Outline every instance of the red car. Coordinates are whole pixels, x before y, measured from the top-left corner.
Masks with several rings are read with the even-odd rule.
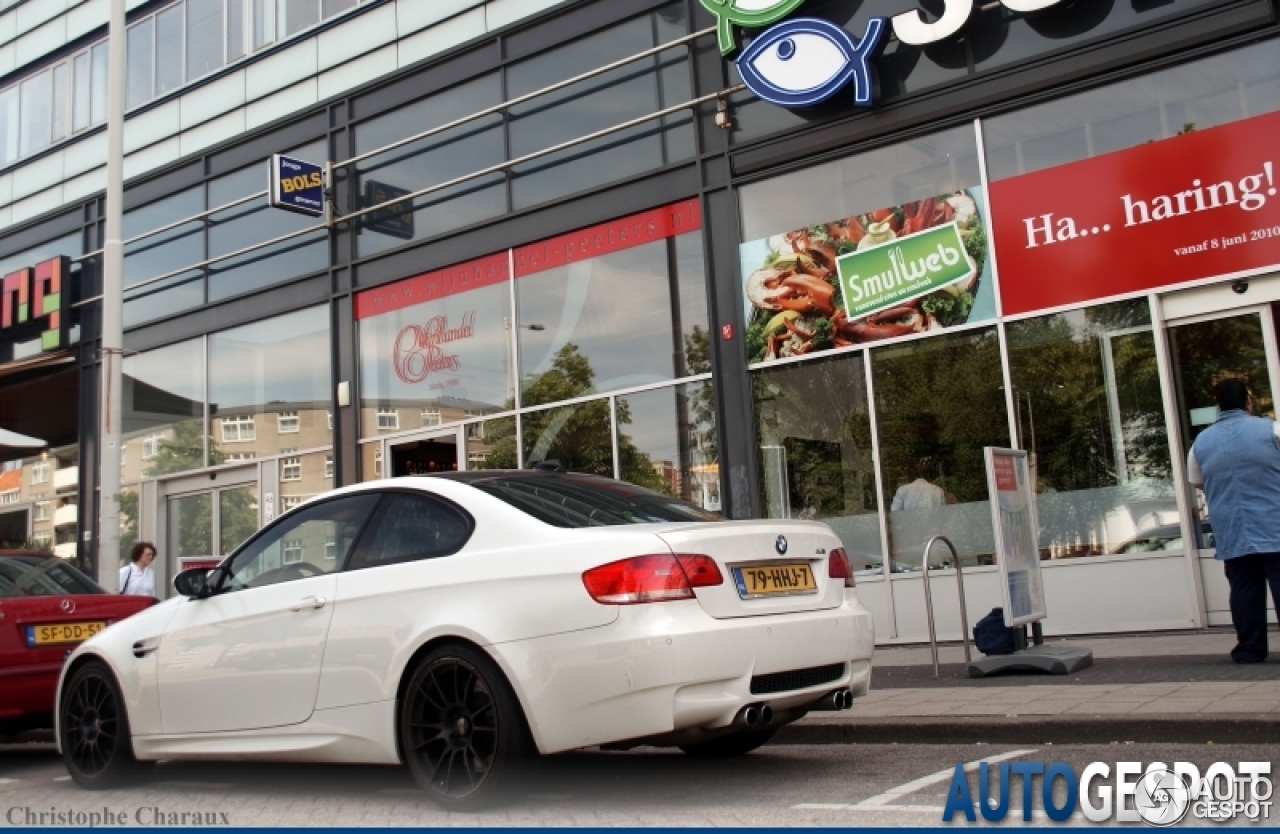
[[[150,597],[110,594],[62,559],[47,553],[0,550],[0,734],[9,735],[29,729],[51,727],[56,685],[64,659],[75,646],[102,629],[158,602]]]

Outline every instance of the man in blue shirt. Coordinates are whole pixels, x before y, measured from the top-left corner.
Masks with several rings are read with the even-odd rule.
[[[1220,413],[1218,419],[1195,440],[1188,461],[1188,477],[1193,485],[1204,490],[1213,524],[1217,560],[1222,560],[1230,587],[1230,608],[1239,643],[1230,655],[1239,663],[1261,663],[1268,656],[1266,591],[1269,583],[1274,601],[1280,602],[1280,428],[1274,420],[1251,416],[1254,401],[1244,381],[1229,377],[1213,386]]]

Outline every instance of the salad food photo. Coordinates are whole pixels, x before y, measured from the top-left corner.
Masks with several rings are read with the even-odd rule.
[[[770,237],[762,260],[758,243],[742,246],[748,321],[747,346],[749,363],[760,363],[951,327],[968,322],[983,295],[991,305],[987,237],[977,194],[963,190],[828,222]],[[853,319],[841,291],[838,262],[843,256],[888,247],[904,238],[954,222],[970,265],[965,277],[936,290]]]

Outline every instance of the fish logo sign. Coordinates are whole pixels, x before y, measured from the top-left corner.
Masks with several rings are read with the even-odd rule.
[[[873,101],[875,88],[872,61],[883,46],[887,24],[886,17],[875,17],[869,21],[861,39],[856,41],[848,31],[828,21],[815,18],[797,18],[780,23],[753,40],[736,62],[745,85],[761,99],[788,108],[807,107],[829,99],[852,81],[855,106],[869,106]]]
[[[702,4],[717,18],[717,30],[719,47],[722,54],[726,56],[737,50],[737,43],[733,29],[734,25],[746,28],[763,28],[783,19],[800,6],[805,0],[701,0]]]

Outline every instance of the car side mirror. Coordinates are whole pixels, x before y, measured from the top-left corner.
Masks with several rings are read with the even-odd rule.
[[[180,572],[174,579],[174,586],[177,592],[189,598],[200,599],[208,597],[212,591],[209,582],[209,576],[213,571],[207,568],[193,568]]]

